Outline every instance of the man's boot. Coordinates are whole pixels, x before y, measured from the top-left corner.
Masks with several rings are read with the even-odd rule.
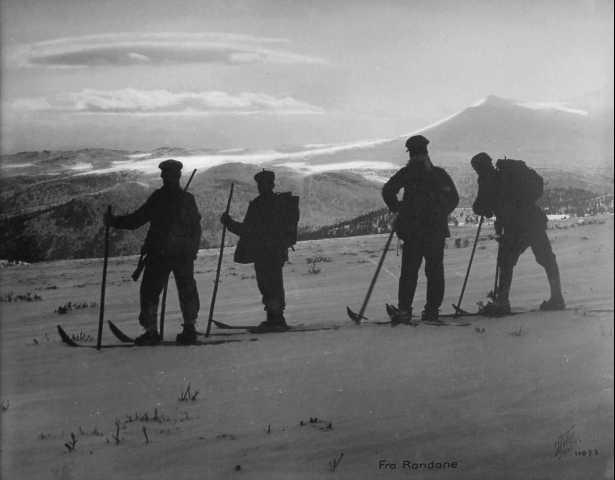
[[[412,307],[407,310],[403,310],[395,307],[391,305],[387,305],[387,312],[390,318],[391,322],[391,326],[396,326],[401,324],[408,325],[417,325],[412,320]]]
[[[152,346],[160,344],[162,339],[156,329],[149,329],[151,330],[146,330],[146,332],[139,336],[135,339],[134,343],[139,346]]]
[[[505,284],[499,287],[494,300],[479,308],[479,314],[490,317],[497,317],[509,315],[511,314],[511,308],[509,299],[510,283]]]
[[[565,303],[562,292],[559,271],[557,264],[552,268],[547,273],[551,294],[549,300],[543,301],[539,309],[545,311],[554,310],[565,310]]]
[[[479,308],[479,314],[490,317],[496,317],[510,315],[511,313],[511,308],[508,299],[496,299],[496,300],[485,305]]]
[[[421,315],[421,321],[428,323],[444,323],[439,318],[439,309],[427,306],[426,305]]]
[[[266,320],[265,320],[259,324],[257,328],[261,329],[265,329],[270,327],[274,325],[274,315],[271,311],[266,308]]]
[[[275,320],[274,323],[278,326],[286,328],[288,328],[285,317],[284,318],[283,312],[281,312],[275,316]]]
[[[176,343],[180,345],[191,345],[197,343],[197,335],[196,330],[194,324],[187,324],[183,323],[183,331],[176,336]]]
[[[282,312],[273,312],[267,311],[267,320],[263,322],[257,327],[252,330],[256,333],[261,332],[280,332],[287,331],[289,328],[285,320],[284,316]]]
[[[288,325],[287,325],[283,312],[277,312],[272,315],[271,324],[271,328],[275,331],[285,331],[289,329]]]
[[[497,285],[494,300],[479,308],[479,314],[490,317],[494,317],[505,316],[511,314],[511,309],[509,300],[509,296],[512,280],[513,271],[511,266],[500,266],[499,284]]]

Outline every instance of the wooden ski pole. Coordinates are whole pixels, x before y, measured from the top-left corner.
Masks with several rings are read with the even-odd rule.
[[[99,314],[99,321],[97,337],[97,350],[100,350],[101,346],[104,317],[105,298],[106,288],[106,281],[109,250],[109,232],[110,228],[108,224],[105,225],[104,244],[104,257],[100,299]],[[108,206],[107,211],[107,218],[111,217],[111,206]]]
[[[210,334],[211,327],[213,320],[213,315],[216,297],[218,288],[225,241],[226,226],[224,224],[222,231],[220,248],[218,260],[217,269],[214,287],[211,300],[209,314],[208,323],[205,335],[207,338]],[[225,212],[227,214],[229,213],[234,187],[234,183],[231,183],[230,191]]]
[[[501,259],[501,249],[502,251],[501,238],[498,242],[498,248],[496,264],[496,269],[494,285],[493,292],[493,300],[495,303],[498,293],[499,285],[501,270],[501,265],[500,267]]]
[[[166,280],[164,286],[162,294],[161,303],[160,322],[159,331],[161,342],[164,338],[165,310],[166,312],[166,302],[168,290],[168,284],[170,275],[169,271],[169,275]]]
[[[160,327],[159,332],[162,341],[164,337],[164,325],[165,319],[166,301],[168,289],[168,284],[170,273],[165,282],[163,290],[161,302],[160,323]],[[197,170],[198,169],[194,169],[185,186],[183,191],[186,192]]]
[[[365,318],[364,314],[372,292],[380,271],[391,243],[393,236],[396,230],[393,228],[388,238],[384,249],[382,253],[376,270],[372,278],[365,298],[358,315],[349,308],[351,307],[347,307],[347,313],[351,319],[357,323],[360,323],[361,320]]]
[[[469,276],[470,271],[477,246],[477,244],[482,225],[484,220],[484,216],[481,216],[477,229],[476,235],[469,262],[468,266],[461,291],[457,304],[453,306],[455,313],[454,315],[457,316],[461,315],[465,312],[461,309],[461,305],[464,294]]]

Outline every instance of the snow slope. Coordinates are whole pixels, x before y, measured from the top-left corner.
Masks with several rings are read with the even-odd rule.
[[[549,232],[559,263],[569,310],[564,312],[534,313],[499,319],[474,318],[470,327],[353,326],[344,315],[346,304],[359,308],[385,239],[382,235],[300,243],[286,271],[289,323],[340,325],[339,330],[271,335],[227,335],[215,329],[213,339],[245,341],[212,346],[135,348],[71,349],[58,342],[54,324],[62,323],[69,332],[96,336],[97,308],[89,308],[58,315],[52,311],[66,302],[98,301],[101,264],[99,259],[55,262],[7,267],[0,278],[2,293],[38,293],[42,301],[1,304],[1,401],[8,407],[2,413],[2,479],[146,479],[261,478],[265,479],[364,478],[546,479],[613,478],[613,218],[580,227],[568,220]],[[233,265],[227,252],[215,318],[228,323],[259,322],[263,316],[251,266]],[[115,258],[110,261],[106,316],[130,333],[137,333],[137,286],[129,279],[136,258]],[[545,276],[529,251],[519,261],[512,292],[513,308],[536,307],[548,294]],[[463,307],[470,309],[492,286],[496,250],[486,231],[477,253]],[[392,248],[366,314],[372,319],[384,320],[384,303],[394,301],[400,258]],[[446,249],[447,292],[443,308],[456,301],[471,249]],[[199,327],[205,329],[217,251],[201,251],[196,267],[202,305]],[[170,340],[179,329],[176,291],[171,285],[165,336]],[[457,462],[457,468],[445,470],[403,470],[404,463]],[[307,258],[328,257],[319,274],[309,274]],[[195,401],[182,402],[177,399],[188,384],[199,393]],[[454,228],[452,237],[473,238],[473,228]],[[425,293],[422,277],[414,308],[421,308]],[[78,443],[71,454],[64,445],[74,432]],[[110,346],[118,343],[105,328],[103,343]],[[344,453],[335,472],[330,471],[329,462]],[[116,419],[120,426],[118,445],[114,439]],[[385,464],[398,466],[395,470],[378,467]]]

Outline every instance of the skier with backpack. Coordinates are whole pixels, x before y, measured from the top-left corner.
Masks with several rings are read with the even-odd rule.
[[[283,265],[288,259],[288,249],[297,242],[297,226],[299,218],[299,198],[288,192],[282,193],[274,193],[275,173],[264,169],[254,176],[260,195],[250,202],[243,222],[236,222],[227,212],[221,216],[221,222],[230,231],[240,237],[235,252],[234,259],[235,263],[254,263],[257,283],[266,313],[266,320],[259,325],[257,331],[268,332],[286,331],[288,327],[283,313],[286,305],[283,281]]]
[[[490,316],[508,315],[511,311],[509,297],[514,267],[523,252],[530,246],[537,262],[545,269],[550,287],[550,298],[540,305],[540,310],[561,310],[565,308],[565,302],[562,294],[559,270],[550,242],[546,234],[547,216],[535,203],[543,194],[543,178],[521,160],[501,159],[493,166],[491,157],[482,151],[471,159],[471,165],[478,175],[478,193],[473,206],[474,213],[488,217],[495,216],[495,225],[499,248],[495,291],[493,293],[493,301],[481,308],[480,313]]]

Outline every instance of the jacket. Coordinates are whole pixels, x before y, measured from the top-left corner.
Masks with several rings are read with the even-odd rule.
[[[178,188],[163,186],[152,194],[143,205],[131,214],[115,217],[113,226],[122,229],[135,229],[149,222],[150,226],[145,242],[144,251],[148,254],[174,258],[196,258],[199,247],[202,232],[200,222],[201,216],[199,212],[193,195]]]
[[[458,204],[459,198],[455,185],[444,169],[433,166],[428,170],[417,167],[410,163],[392,176],[382,189],[383,199],[391,211],[398,213],[395,226],[399,238],[406,241],[409,237],[428,235],[447,237],[451,235],[448,226],[448,216]],[[404,191],[402,201],[398,201],[397,194],[403,187]]]

